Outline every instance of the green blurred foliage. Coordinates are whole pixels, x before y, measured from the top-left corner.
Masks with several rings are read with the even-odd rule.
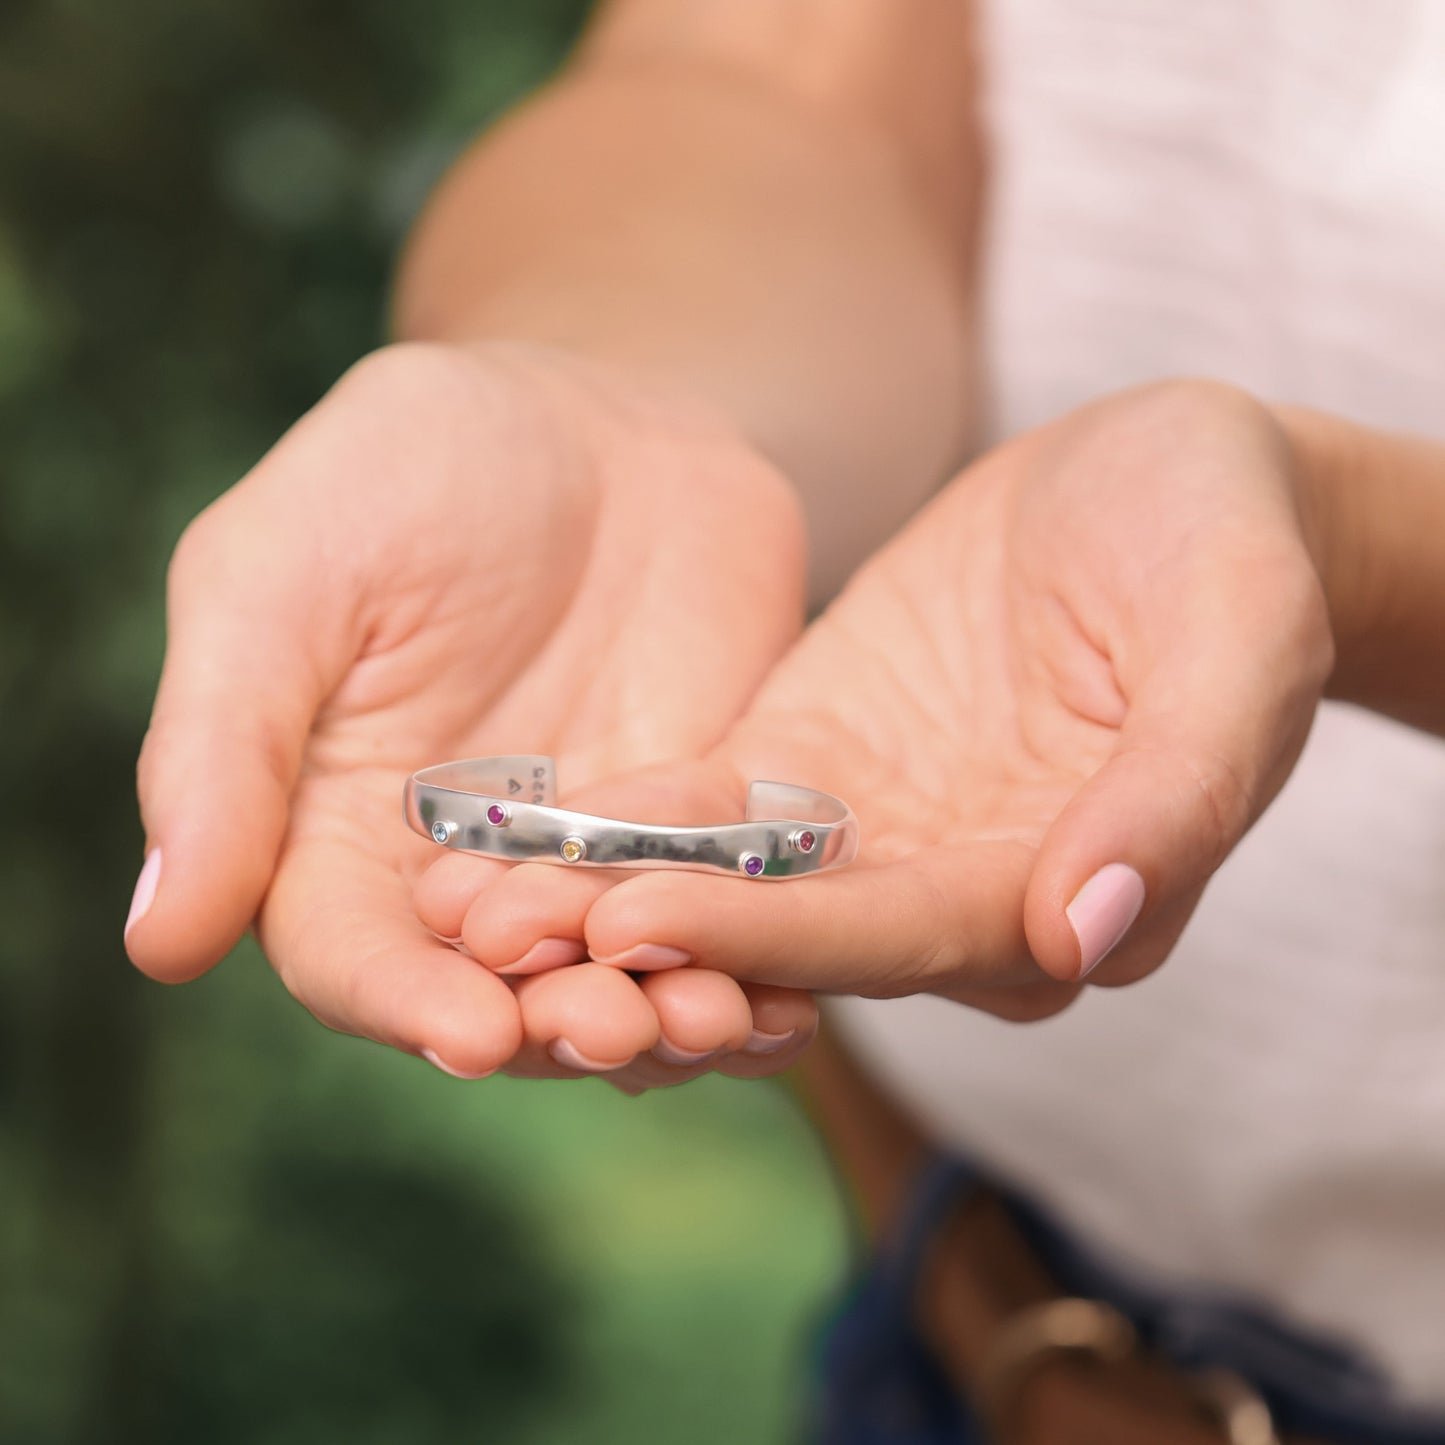
[[[131,772],[161,657],[164,559],[186,519],[243,472],[350,361],[382,339],[388,267],[404,228],[441,168],[479,125],[554,67],[581,19],[580,0],[5,0],[0,12],[0,895],[0,1438],[6,1445],[455,1442],[763,1441],[786,1438],[807,1327],[842,1260],[842,1222],[817,1150],[779,1090],[713,1081],[631,1102],[597,1084],[457,1083],[412,1060],[326,1033],[293,1005],[249,946],[207,980],[173,991],[147,984],[124,963],[118,936],[140,853]]]

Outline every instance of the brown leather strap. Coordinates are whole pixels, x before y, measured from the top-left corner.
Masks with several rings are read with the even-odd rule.
[[[1133,1352],[1048,1350],[1013,1384],[1007,1408],[988,1380],[1014,1322],[1062,1296],[996,1196],[979,1191],[958,1208],[932,1244],[921,1272],[918,1317],[921,1331],[965,1399],[986,1418],[994,1417],[994,1436],[1001,1445],[1216,1445],[1232,1439],[1244,1445],[1277,1445],[1267,1415],[1257,1399],[1218,1380],[1201,1383],[1162,1360]],[[899,1215],[929,1146],[909,1119],[874,1087],[833,1040],[820,1039],[799,1081],[804,1100],[827,1142],[869,1233],[877,1238]],[[1311,1445],[1291,1436],[1286,1445]]]

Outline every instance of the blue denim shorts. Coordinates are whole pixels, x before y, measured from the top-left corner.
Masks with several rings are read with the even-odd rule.
[[[1227,1368],[1249,1382],[1270,1405],[1278,1429],[1350,1445],[1445,1445],[1445,1417],[1410,1410],[1393,1400],[1387,1380],[1366,1361],[1332,1341],[1309,1337],[1245,1303],[1199,1292],[1172,1292],[1104,1266],[1036,1206],[981,1176],[964,1161],[936,1160],[922,1171],[896,1234],[854,1285],[820,1338],[807,1438],[817,1445],[987,1445],[984,1434],[917,1332],[913,1317],[919,1272],[931,1238],[953,1210],[984,1184],[1003,1201],[1015,1224],[1064,1292],[1108,1302],[1132,1320],[1144,1345],[1187,1370]]]

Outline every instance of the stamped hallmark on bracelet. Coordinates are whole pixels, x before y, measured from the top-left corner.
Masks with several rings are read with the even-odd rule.
[[[407,780],[402,801],[408,826],[444,847],[514,861],[540,861],[575,867],[680,869],[739,875],[750,879],[783,880],[840,867],[855,859],[858,842],[858,822],[849,806],[837,797],[798,785],[760,780],[749,784],[745,821],[705,826],[667,826],[615,819],[555,807],[556,785],[554,760],[540,755],[512,755],[451,762],[420,770]]]

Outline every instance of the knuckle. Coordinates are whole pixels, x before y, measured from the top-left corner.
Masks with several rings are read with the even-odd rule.
[[[1203,838],[1209,872],[1218,867],[1247,828],[1252,818],[1254,791],[1236,766],[1222,754],[1211,753],[1179,757],[1178,766],[1187,787],[1195,794],[1205,825]]]
[[[138,796],[144,801],[153,788],[165,749],[163,740],[164,732],[163,725],[158,721],[153,721],[143,737],[136,762],[136,788]]]
[[[502,366],[449,344],[409,341],[384,346],[359,359],[337,380],[323,406],[343,406],[351,416],[379,423],[402,415],[412,420],[414,429],[424,434],[431,422],[454,427],[461,416],[472,426],[478,423],[499,425],[523,404],[523,390]]]
[[[178,538],[171,555],[167,575],[168,590],[173,597],[187,591],[193,583],[204,579],[213,573],[225,549],[226,533],[222,515],[223,497],[205,508],[188,523]]]

